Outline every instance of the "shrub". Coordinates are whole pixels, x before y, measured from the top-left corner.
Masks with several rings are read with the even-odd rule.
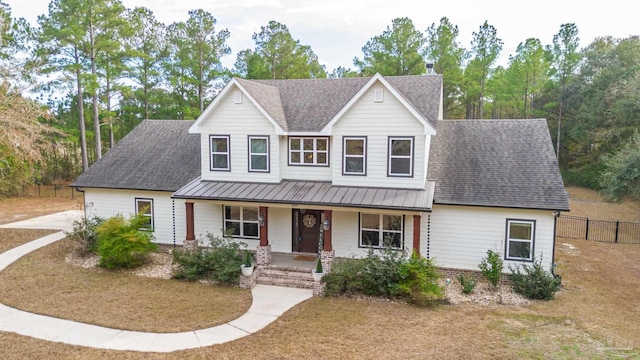
[[[428,306],[437,304],[437,301],[443,298],[443,290],[438,284],[438,280],[440,276],[435,266],[433,265],[432,260],[421,257],[414,251],[410,259],[401,263],[398,270],[400,278],[397,288],[398,295],[407,298],[410,303],[421,306]]]
[[[149,220],[141,214],[137,214],[126,220],[121,214],[107,219],[100,224],[96,229],[98,236],[98,240],[96,248],[96,252],[100,257],[99,265],[109,269],[118,268],[132,268],[142,265],[147,259],[148,253],[157,249],[157,245],[151,242],[153,238],[152,232],[142,230],[144,226]]]
[[[493,289],[497,289],[498,286],[502,277],[503,262],[499,254],[491,250],[487,250],[487,257],[482,259],[478,267],[481,271]]]
[[[325,289],[325,294],[329,295],[350,294],[361,294],[373,296],[378,296],[391,297],[397,294],[397,288],[400,278],[399,270],[400,264],[407,259],[403,253],[395,250],[385,248],[379,251],[375,251],[370,248],[366,258],[360,259],[352,259],[334,262],[331,271],[324,276],[322,281],[326,284]]]
[[[247,246],[244,243],[235,241],[230,238],[213,236],[212,234],[206,234],[206,241],[209,247],[199,248],[193,251],[187,251],[180,249],[173,250],[173,261],[177,266],[173,274],[173,278],[194,281],[204,279],[209,279],[221,284],[235,285],[239,283],[239,278],[241,274],[240,266],[244,263],[242,249]]]
[[[352,259],[337,261],[333,263],[331,272],[325,275],[322,280],[325,284],[325,294],[330,296],[343,294],[348,295],[362,294],[372,296],[378,296],[390,298],[403,298],[416,305],[431,305],[443,297],[443,290],[437,285],[437,281],[440,276],[436,268],[431,261],[414,254],[408,260],[404,253],[393,249],[386,248],[379,251],[369,250],[367,257],[360,259]]]
[[[317,273],[323,273],[323,267],[322,263],[321,258],[318,258],[315,271]]]
[[[253,264],[253,259],[252,254],[248,251],[245,250],[245,257],[243,265],[246,267],[251,267]]]
[[[465,274],[460,273],[458,277],[458,279],[462,288],[462,291],[464,294],[468,294],[472,293],[475,288],[477,284],[477,281],[468,278],[463,275]]]
[[[98,235],[96,229],[104,220],[104,218],[95,216],[91,218],[82,217],[84,218],[77,220],[73,222],[71,231],[65,233],[68,238],[76,242],[81,253],[85,254],[89,252],[95,252],[97,247]]]
[[[533,265],[522,265],[523,272],[521,272],[521,266],[517,265],[514,267],[508,266],[512,273],[510,277],[513,283],[513,290],[518,293],[530,299],[541,299],[548,300],[552,299],[555,293],[560,289],[561,283],[561,276],[553,274],[553,271],[547,271],[542,267],[542,258],[534,259]]]

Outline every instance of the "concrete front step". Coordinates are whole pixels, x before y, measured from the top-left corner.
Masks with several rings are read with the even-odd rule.
[[[256,283],[266,285],[272,285],[308,289],[313,289],[314,285],[313,277],[309,269],[301,268],[296,268],[280,266],[269,266],[262,269],[261,270],[256,280]]]

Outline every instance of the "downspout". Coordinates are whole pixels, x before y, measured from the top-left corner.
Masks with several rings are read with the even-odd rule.
[[[552,273],[555,277],[555,265],[556,267],[555,260],[556,242],[557,226],[557,222],[560,215],[560,211],[554,211],[553,213],[554,219],[553,236],[552,249],[551,270]]]
[[[86,203],[85,192],[82,188],[78,187],[71,187],[73,188],[77,191],[82,193],[83,203],[84,214],[84,218],[87,219],[87,214]]]

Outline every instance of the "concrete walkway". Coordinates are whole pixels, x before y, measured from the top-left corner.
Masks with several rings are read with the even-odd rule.
[[[131,331],[109,328],[34,314],[0,304],[0,330],[45,340],[69,344],[103,349],[151,352],[168,352],[214,345],[238,339],[261,330],[295,305],[312,297],[312,290],[297,289],[274,286],[256,285],[252,290],[253,302],[247,313],[236,319],[225,324],[210,328],[176,333],[154,333]],[[68,229],[77,213],[63,212],[0,226],[4,228],[23,228]],[[21,257],[30,252],[64,238],[64,232],[56,232],[0,254],[0,271]]]

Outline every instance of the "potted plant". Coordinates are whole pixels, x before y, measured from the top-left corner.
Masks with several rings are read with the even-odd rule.
[[[314,281],[319,282],[322,278],[324,275],[324,273],[321,259],[322,258],[318,257],[316,268],[312,271],[312,276],[313,274]]]
[[[250,252],[249,251],[245,251],[245,258],[244,262],[241,266],[241,270],[243,275],[246,276],[251,276],[253,272],[254,268],[254,266],[252,260],[252,256]]]

